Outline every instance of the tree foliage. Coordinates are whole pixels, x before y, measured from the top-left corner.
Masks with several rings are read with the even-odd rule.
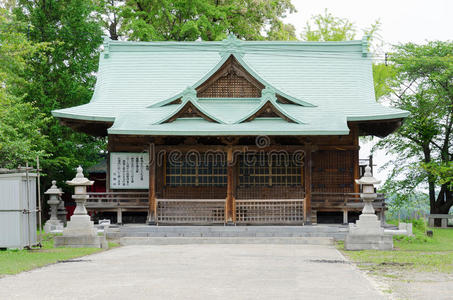
[[[343,18],[336,17],[329,12],[326,8],[323,14],[314,15],[307,23],[301,35],[302,39],[308,41],[341,41],[354,40],[356,36],[357,30],[355,24],[347,19]]]
[[[228,33],[233,33],[239,37],[248,40],[276,39],[285,40],[296,39],[295,29],[292,25],[283,23],[282,19],[289,13],[296,11],[290,0],[267,0],[263,1],[249,0],[163,0],[150,0],[146,1],[140,0],[99,0],[98,5],[101,12],[99,16],[112,39],[122,38],[131,40],[148,41],[191,41],[200,40],[212,41],[225,39]]]
[[[398,155],[396,159],[388,164],[393,168],[391,176],[383,186],[386,190],[397,194],[402,202],[406,201],[419,188],[428,187],[431,213],[447,213],[453,204],[451,184],[451,163],[453,156],[453,140],[452,136],[453,122],[453,43],[436,41],[422,45],[418,45],[410,43],[396,46],[395,52],[391,54],[390,59],[394,65],[396,76],[392,88],[393,95],[392,104],[411,113],[397,132],[381,141],[378,146]]]
[[[69,0],[65,1],[49,0],[10,0],[7,5],[13,13],[14,19],[22,26],[16,26],[20,39],[16,44],[18,53],[15,58],[20,64],[1,64],[4,69],[10,68],[9,75],[20,74],[21,84],[10,84],[14,76],[0,79],[8,85],[8,97],[4,96],[7,90],[2,89],[1,118],[1,144],[3,164],[13,165],[34,158],[37,154],[48,155],[42,162],[44,170],[48,174],[47,181],[52,179],[63,180],[73,176],[73,168],[79,164],[89,166],[98,161],[101,150],[105,150],[105,140],[78,133],[60,124],[51,114],[52,110],[80,105],[88,102],[92,95],[103,30],[108,32],[112,39],[147,40],[221,40],[231,31],[245,39],[295,39],[294,27],[281,21],[285,14],[295,10],[290,0],[247,1],[229,0],[206,1],[198,0],[159,1],[125,0]],[[39,44],[44,47],[33,48]]]
[[[314,15],[306,24],[301,35],[301,39],[308,41],[344,41],[353,40],[357,38],[358,29],[354,23],[345,18],[340,18],[333,15],[326,9],[323,14]],[[373,72],[375,95],[377,100],[383,96],[388,95],[391,91],[388,85],[388,81],[395,75],[391,67],[386,66],[384,63],[378,62],[380,63],[373,63]],[[379,20],[377,20],[368,27],[361,30],[363,35],[368,36],[368,40],[372,54],[377,53],[381,51],[382,43],[379,33],[381,24]]]
[[[45,43],[48,47],[27,57],[26,63],[28,67],[24,74],[25,83],[21,90],[15,91],[28,103],[39,109],[39,112],[50,118],[50,122],[41,128],[42,134],[46,135],[51,142],[44,150],[50,156],[42,162],[45,172],[49,175],[46,180],[56,179],[61,180],[73,177],[73,169],[79,164],[88,166],[96,162],[99,158],[99,152],[106,142],[84,134],[76,133],[72,130],[59,124],[58,120],[51,116],[51,111],[55,109],[70,107],[86,103],[90,100],[95,80],[95,71],[97,70],[99,45],[102,41],[102,30],[97,21],[92,17],[94,8],[92,1],[80,0],[55,1],[51,0],[18,0],[13,12],[19,21],[29,26],[23,31],[28,37],[28,41],[33,44]]]
[[[20,164],[24,165],[28,161],[36,159],[37,155],[42,156],[46,154],[44,150],[48,144],[48,139],[41,132],[41,128],[46,126],[49,121],[35,106],[35,103],[27,103],[20,97],[16,96],[16,92],[25,82],[22,76],[27,69],[27,58],[40,50],[44,45],[34,45],[27,40],[26,35],[20,32],[20,28],[25,26],[16,21],[7,9],[0,8],[0,167],[11,168],[15,168]]]

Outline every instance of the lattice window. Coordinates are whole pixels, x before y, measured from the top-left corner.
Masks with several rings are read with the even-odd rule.
[[[265,153],[257,154],[256,155],[250,154],[243,155],[239,157],[239,186],[243,187],[258,186],[299,186],[303,185],[302,178],[303,178],[302,173],[303,167],[293,161],[290,154],[284,156],[274,157]]]
[[[177,162],[171,162],[167,161],[166,168],[166,185],[171,186],[226,186],[227,182],[227,169],[225,163],[219,162],[212,157],[202,155],[195,161],[182,160]]]

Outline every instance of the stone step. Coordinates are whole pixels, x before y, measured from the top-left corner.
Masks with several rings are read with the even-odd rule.
[[[120,244],[124,246],[131,245],[171,245],[194,244],[295,244],[318,245],[334,245],[334,238],[328,237],[292,237],[288,238],[282,237],[124,237],[120,239]]]
[[[266,226],[243,226],[239,227],[229,226],[142,226],[137,226],[131,227],[125,226],[120,228],[111,228],[107,230],[107,237],[115,239],[123,237],[156,237],[160,238],[171,237],[184,237],[188,238],[193,237],[199,238],[206,237],[215,237],[219,238],[224,237],[239,237],[243,238],[248,237],[288,238],[309,237],[330,237],[339,240],[344,240],[348,231],[348,227],[306,226],[274,226],[270,227]]]
[[[222,232],[224,233],[216,232],[155,232],[151,233],[145,232],[133,232],[131,233],[122,233],[118,236],[125,237],[328,237],[343,238],[347,234],[345,233],[285,233],[259,232],[255,233],[251,232]]]

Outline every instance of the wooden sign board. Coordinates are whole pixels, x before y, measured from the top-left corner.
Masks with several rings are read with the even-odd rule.
[[[149,189],[149,153],[136,153],[114,152],[110,154],[110,189]]]

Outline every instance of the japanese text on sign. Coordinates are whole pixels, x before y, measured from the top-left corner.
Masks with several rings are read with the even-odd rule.
[[[110,188],[115,189],[149,189],[149,153],[125,153],[115,152],[110,154]]]

